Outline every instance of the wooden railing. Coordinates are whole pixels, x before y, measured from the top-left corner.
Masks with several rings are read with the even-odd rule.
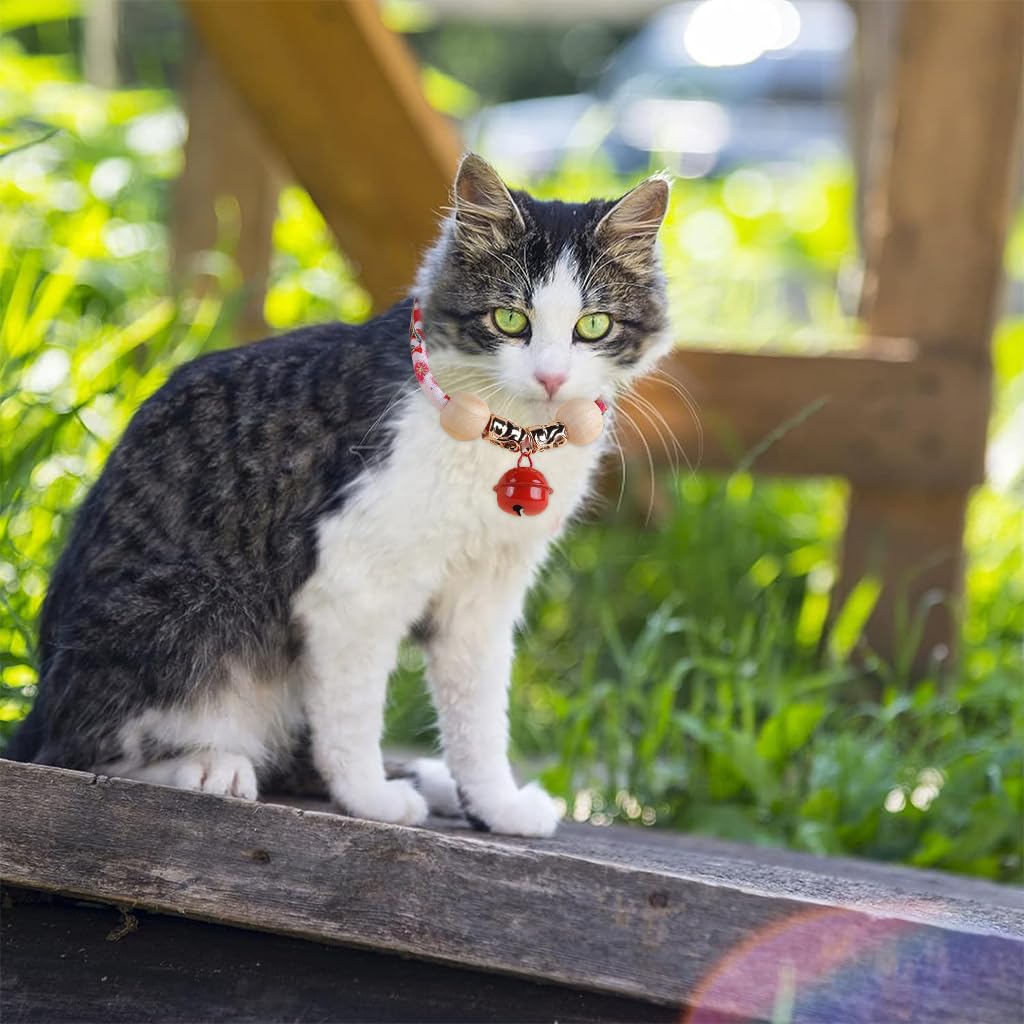
[[[901,650],[894,611],[900,600],[915,608],[929,592],[947,598],[929,612],[917,664],[955,647],[954,609],[961,589],[962,536],[968,495],[983,478],[990,389],[989,341],[997,300],[1019,137],[1024,37],[1024,4],[970,0],[915,0],[904,5],[902,40],[891,82],[883,143],[874,146],[876,170],[866,187],[867,264],[863,311],[868,332],[858,351],[802,356],[682,348],[667,366],[695,395],[705,428],[704,468],[730,470],[745,452],[772,437],[755,464],[760,473],[845,475],[852,485],[836,605],[865,574],[879,574],[886,584],[866,635],[884,657]],[[452,129],[424,100],[414,62],[399,40],[382,25],[373,0],[327,3],[316,0],[185,0],[199,35],[272,144],[313,197],[378,305],[388,305],[407,290],[419,254],[433,236],[458,160],[458,144]],[[648,394],[686,449],[696,451],[693,418],[673,396],[651,383]],[[204,136],[204,148],[217,150],[216,126]],[[637,452],[641,443],[624,432],[627,443]]]

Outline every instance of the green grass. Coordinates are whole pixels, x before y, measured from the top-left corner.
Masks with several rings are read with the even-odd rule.
[[[512,729],[516,755],[535,768],[577,819],[662,825],[824,853],[853,853],[1011,880],[1021,874],[1024,599],[1024,513],[1020,490],[981,490],[971,505],[964,652],[958,665],[913,682],[897,667],[878,663],[868,679],[849,658],[873,596],[866,580],[830,638],[822,635],[843,515],[844,487],[836,481],[790,482],[684,473],[648,480],[646,466],[634,463],[622,506],[594,514],[559,547],[529,608],[512,690]],[[181,165],[181,121],[170,94],[161,90],[103,93],[82,85],[68,60],[30,56],[0,36],[0,153],[60,131],[0,161],[0,731],[7,733],[35,694],[34,629],[48,574],[71,516],[133,410],[183,358],[232,341],[232,319],[243,289],[231,257],[231,223],[206,263],[221,283],[218,293],[167,295],[167,193]],[[815,335],[851,326],[835,295],[857,261],[850,224],[853,187],[847,167],[822,164],[782,184],[748,171],[719,182],[682,182],[676,190],[665,235],[677,328],[686,338],[809,345]],[[338,315],[355,321],[368,315],[368,302],[305,193],[289,188],[282,197],[266,316],[275,329]],[[435,738],[417,651],[404,650],[388,719],[394,742],[430,744]],[[995,430],[1024,392],[1024,322],[1004,323],[996,347],[1001,399]],[[626,184],[590,166],[568,169],[541,189],[567,197],[616,192]],[[1009,268],[1024,277],[1024,221],[1010,245]],[[656,515],[645,525],[648,492],[656,486]]]

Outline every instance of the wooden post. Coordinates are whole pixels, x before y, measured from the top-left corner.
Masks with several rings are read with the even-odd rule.
[[[870,185],[867,206],[867,268],[863,308],[869,334],[913,337],[925,355],[938,355],[984,371],[953,400],[972,425],[973,436],[964,439],[975,450],[976,480],[981,482],[990,395],[990,337],[997,305],[1017,152],[1024,40],[1024,4],[1012,0],[916,0],[905,5],[900,57],[892,79],[890,94],[891,153],[886,173]],[[898,608],[921,609],[930,595],[947,603],[929,611],[915,666],[923,669],[935,652],[954,648],[956,617],[949,612],[962,593],[962,537],[969,487],[927,487],[908,482],[907,486],[882,488],[853,484],[836,607],[865,574],[880,573],[886,586],[866,634],[871,647],[887,658],[897,656],[908,638],[898,627]]]
[[[857,208],[858,228],[863,239],[866,191],[875,176],[872,172],[881,158],[884,162],[888,152],[888,142],[882,123],[882,111],[886,104],[896,53],[905,0],[851,0],[857,21],[855,57],[848,107],[852,128],[853,155],[857,186]]]
[[[85,77],[89,83],[104,89],[115,89],[119,84],[118,61],[118,45],[121,28],[121,0],[93,0],[85,10],[83,50]]]
[[[382,24],[375,2],[320,3],[315,0],[188,0],[187,10],[207,46],[299,181],[308,189],[378,307],[390,305],[408,289],[423,248],[436,236],[439,214],[448,197],[460,150],[455,133],[423,96],[417,65],[400,40]]]
[[[200,271],[194,257],[214,246],[222,229],[234,233],[233,249],[241,277],[244,303],[238,323],[241,340],[253,340],[266,332],[262,311],[272,249],[272,233],[279,193],[284,180],[272,149],[265,143],[255,121],[220,72],[214,60],[197,39],[189,68],[186,89],[189,132],[185,148],[185,167],[175,189],[172,225],[173,276],[179,288]]]

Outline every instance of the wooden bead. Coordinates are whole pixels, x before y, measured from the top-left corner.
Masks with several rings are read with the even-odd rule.
[[[476,396],[465,392],[456,392],[450,396],[450,400],[440,411],[440,422],[442,427],[449,436],[460,441],[476,440],[482,437],[490,418],[490,411],[486,403]]]
[[[593,400],[578,398],[567,402],[559,408],[556,414],[558,420],[565,425],[568,441],[573,444],[583,446],[593,443],[601,434],[603,427],[603,413]]]

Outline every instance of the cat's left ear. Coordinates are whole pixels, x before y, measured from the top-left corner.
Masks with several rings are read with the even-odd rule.
[[[666,173],[659,173],[643,181],[616,202],[600,221],[594,234],[600,243],[613,250],[625,262],[634,264],[640,269],[649,266],[654,257],[654,244],[667,210],[670,192],[671,180]]]

